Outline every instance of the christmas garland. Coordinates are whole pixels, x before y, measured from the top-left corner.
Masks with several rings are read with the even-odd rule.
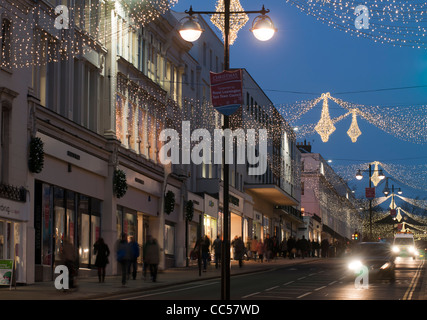
[[[32,137],[30,141],[29,148],[29,153],[28,164],[30,172],[35,173],[39,173],[42,171],[44,164],[44,150],[43,148],[44,144],[40,137]]]
[[[187,200],[186,207],[186,220],[188,221],[192,221],[194,213],[194,205],[192,200],[188,201]]]
[[[119,169],[114,170],[113,183],[113,193],[117,196],[115,197],[119,198],[123,197],[126,193],[128,187],[126,179],[126,175],[124,171]]]
[[[169,215],[174,209],[175,201],[175,194],[171,191],[170,190],[166,193],[165,197],[164,202],[165,200],[165,213]]]

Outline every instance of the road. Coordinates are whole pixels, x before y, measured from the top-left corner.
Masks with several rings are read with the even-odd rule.
[[[253,301],[258,300],[416,300],[423,299],[425,287],[421,290],[425,276],[426,277],[424,260],[399,259],[396,263],[396,281],[369,279],[368,288],[356,288],[354,281],[349,280],[345,276],[347,267],[345,261],[340,259],[326,259],[295,265],[291,265],[275,268],[273,264],[270,270],[256,273],[231,276],[231,300]],[[220,300],[220,279],[210,279],[161,289],[148,292],[133,293],[119,296],[110,297],[107,299],[137,300]]]

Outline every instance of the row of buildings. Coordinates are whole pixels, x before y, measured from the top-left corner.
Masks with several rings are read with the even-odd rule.
[[[0,80],[1,136],[0,161],[0,259],[15,259],[17,281],[24,283],[53,280],[55,266],[61,263],[61,245],[66,238],[73,242],[81,271],[90,273],[95,261],[93,244],[101,236],[112,249],[122,234],[133,236],[141,247],[149,234],[158,239],[162,250],[161,268],[188,265],[188,256],[198,236],[204,233],[213,239],[222,234],[223,176],[222,165],[213,163],[192,163],[163,165],[158,159],[162,143],[159,138],[162,129],[173,128],[180,132],[184,121],[190,121],[191,129],[204,128],[210,131],[221,127],[222,118],[210,105],[210,73],[223,71],[223,44],[204,19],[200,19],[205,31],[200,39],[193,44],[181,40],[176,28],[184,14],[168,11],[143,26],[126,10],[125,1],[60,1],[2,0],[0,5],[1,33]],[[264,128],[268,130],[268,165],[265,174],[257,176],[248,175],[248,164],[230,164],[230,237],[240,236],[246,241],[256,236],[262,240],[268,233],[283,240],[304,235],[310,239],[350,239],[358,213],[353,203],[354,196],[342,180],[340,189],[335,187],[333,171],[319,154],[312,153],[306,145],[297,144],[295,134],[248,72],[243,68],[244,104],[232,118],[232,128]],[[66,5],[70,15],[68,29],[56,24],[58,15],[55,11],[56,5]],[[170,190],[175,197],[172,212],[165,213],[165,196]],[[107,269],[108,274],[117,274],[117,264],[113,258]],[[194,214],[188,221],[187,208],[191,200]],[[127,182],[123,185],[117,173],[125,173]],[[123,196],[118,196],[118,189],[126,191]]]

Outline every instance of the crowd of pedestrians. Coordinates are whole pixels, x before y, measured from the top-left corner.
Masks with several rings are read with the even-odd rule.
[[[291,237],[286,240],[279,241],[276,236],[271,237],[267,233],[263,241],[255,236],[251,239],[245,245],[241,237],[237,236],[231,241],[232,258],[238,262],[239,267],[243,267],[243,261],[251,259],[261,262],[268,262],[281,257],[290,259],[312,257],[324,258],[337,256],[346,251],[346,245],[339,242],[331,243],[325,238],[320,242],[313,240],[307,240],[304,235],[300,238]],[[116,257],[122,277],[122,284],[124,287],[131,276],[134,281],[137,275],[138,258],[141,254],[139,245],[134,238],[123,234],[115,246]],[[197,259],[200,254],[203,271],[207,272],[207,266],[213,254],[215,269],[220,266],[223,242],[219,235],[212,243],[207,235],[197,241],[194,248],[190,254],[190,259]],[[152,282],[156,282],[160,257],[160,248],[156,239],[149,235],[142,249],[143,277],[147,281],[147,272],[149,270]],[[98,278],[100,283],[105,282],[105,271],[110,255],[110,249],[103,239],[99,238],[94,245],[94,252],[96,256],[95,265],[98,271]],[[69,269],[69,288],[76,288],[75,280],[77,273],[75,250],[70,240],[65,239],[62,247],[61,256],[64,263]]]
[[[241,237],[235,236],[230,244],[232,252],[231,258],[238,262],[239,267],[243,267],[243,261],[251,259],[255,261],[264,262],[268,262],[280,257],[292,259],[299,258],[303,259],[307,257],[320,257],[325,258],[334,256],[339,254],[341,248],[340,243],[336,242],[331,245],[327,239],[324,239],[320,242],[306,239],[304,235],[300,238],[291,237],[283,241],[279,241],[276,236],[271,237],[269,233],[263,241],[255,236],[251,239],[245,245]],[[211,260],[211,256],[214,260],[216,270],[221,260],[222,241],[219,234],[212,243],[207,235],[198,240],[190,254],[190,259],[197,260],[200,253],[201,255],[201,267],[206,273],[208,264]]]

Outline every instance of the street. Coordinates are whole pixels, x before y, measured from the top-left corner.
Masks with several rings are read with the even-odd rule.
[[[277,262],[270,262],[271,270],[248,274],[236,275],[231,278],[231,300],[251,301],[256,300],[419,300],[423,298],[425,288],[421,289],[425,282],[425,265],[424,260],[396,259],[396,277],[395,281],[370,279],[368,288],[356,288],[354,280],[349,280],[346,276],[346,261],[342,259],[325,259],[312,261],[295,265],[279,266]],[[108,297],[108,299],[133,300],[220,300],[220,279],[212,279],[182,285],[178,285],[142,293],[131,293],[118,296]]]

